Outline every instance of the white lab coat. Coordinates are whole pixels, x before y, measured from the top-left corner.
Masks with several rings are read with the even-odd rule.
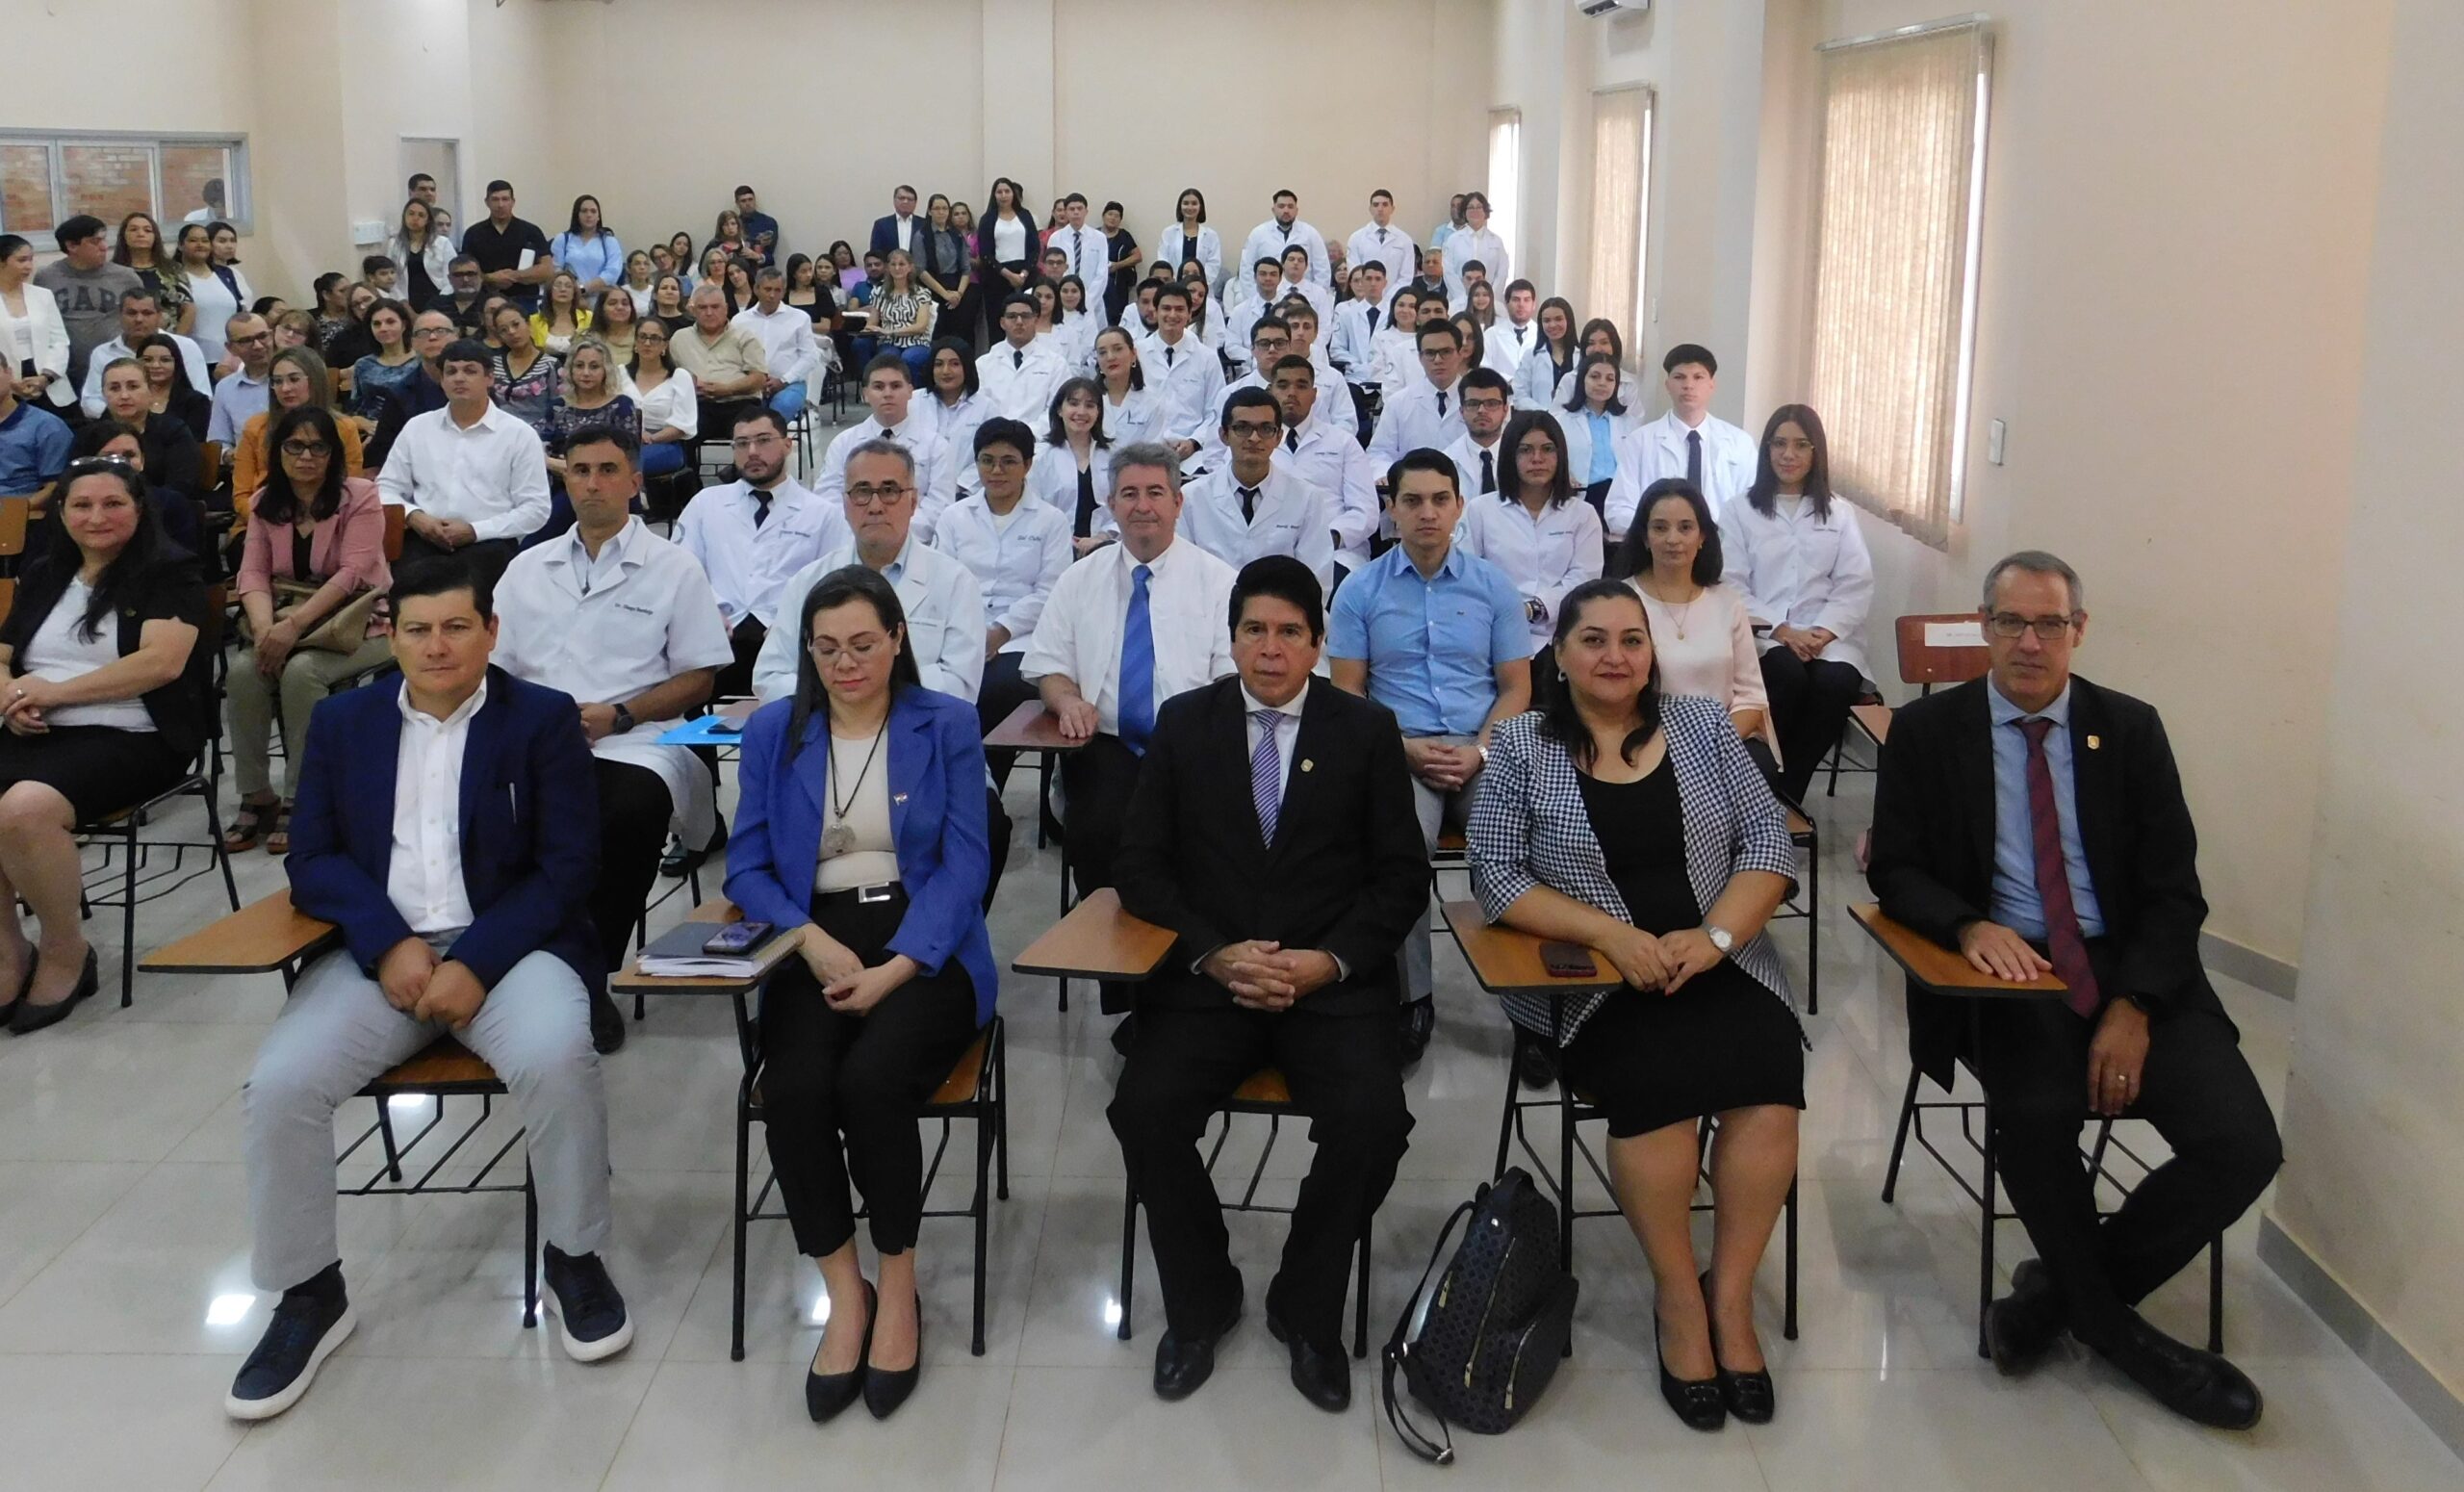
[[[1835,494],[1827,517],[1818,516],[1809,502],[1791,518],[1786,499],[1777,499],[1772,515],[1759,514],[1742,496],[1720,511],[1725,580],[1745,594],[1754,625],[1828,629],[1835,637],[1820,656],[1856,667],[1872,687],[1873,679],[1864,649],[1863,629],[1874,593],[1873,564],[1851,502]],[[1777,643],[1761,638],[1764,651]]]
[[[1609,534],[1622,537],[1632,519],[1642,491],[1652,482],[1666,476],[1683,476],[1687,470],[1687,428],[1672,411],[1633,429],[1619,442],[1617,474],[1605,501],[1604,516]],[[1702,489],[1714,513],[1723,512],[1752,482],[1756,465],[1756,442],[1738,426],[1707,414],[1696,432],[1702,436]]]

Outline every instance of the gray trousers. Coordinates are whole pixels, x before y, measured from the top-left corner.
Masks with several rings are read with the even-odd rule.
[[[244,650],[233,662],[225,682],[235,784],[241,798],[263,797],[270,786],[270,746],[277,693],[286,760],[284,800],[292,799],[312,709],[333,692],[336,682],[383,663],[391,656],[389,640],[382,636],[369,639],[351,654],[298,648],[287,657],[277,679],[269,681],[257,671],[253,649]]]
[[[269,1034],[244,1091],[244,1133],[253,1236],[252,1276],[262,1290],[283,1290],[300,1284],[339,1259],[333,1117],[338,1107],[372,1079],[423,1049],[446,1029],[392,1008],[376,983],[344,950],[320,959],[305,971]],[[590,1038],[586,989],[573,968],[551,953],[533,952],[517,964],[488,995],[460,1040],[503,1078],[524,1122],[546,1240],[569,1254],[598,1253],[609,1240],[609,1171],[606,1111],[599,1062]]]
[[[1413,777],[1412,784],[1417,813],[1426,850],[1433,856],[1442,832],[1465,830],[1480,782],[1477,773],[1461,788],[1445,793]],[[1428,916],[1424,915],[1417,928],[1403,939],[1402,951],[1407,999],[1416,1000],[1431,996],[1434,991],[1432,938]],[[1466,745],[1477,739],[1473,736],[1438,736],[1422,738],[1438,744]]]

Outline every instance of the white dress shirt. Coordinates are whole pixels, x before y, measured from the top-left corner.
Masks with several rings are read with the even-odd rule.
[[[634,517],[591,558],[577,529],[517,554],[497,584],[494,602],[500,629],[493,659],[515,677],[563,691],[580,703],[620,704],[695,669],[722,669],[733,660],[729,632],[703,567],[686,549],[654,535]],[[630,732],[610,734],[591,743],[595,757],[639,766],[657,774],[667,786],[675,828],[690,845],[706,844],[715,830],[714,784],[689,749],[655,744],[679,720],[640,721]]]
[[[723,621],[731,632],[748,616],[773,630],[786,579],[826,551],[849,541],[851,535],[840,504],[825,501],[790,479],[772,489],[768,516],[757,527],[757,503],[749,485],[741,480],[703,491],[686,505],[674,527],[675,541],[702,565]]]
[[[1751,484],[1756,467],[1756,442],[1741,428],[1707,413],[1692,432],[1672,411],[1637,426],[1618,442],[1616,476],[1606,498],[1604,514],[1609,533],[1622,536],[1630,525],[1643,489],[1658,478],[1687,475],[1687,434],[1701,435],[1703,493],[1715,513],[1722,513]]]
[[[1240,260],[1242,277],[1245,278],[1249,270],[1260,258],[1272,257],[1279,262],[1286,249],[1295,246],[1305,247],[1309,252],[1308,277],[1322,285],[1331,285],[1330,260],[1322,235],[1305,220],[1296,219],[1288,231],[1270,217],[1250,232],[1245,241]]]
[[[109,364],[118,359],[137,356],[120,336],[95,347],[89,356],[87,377],[78,399],[88,419],[101,419],[106,407],[102,390],[103,374]],[[163,334],[170,336],[179,347],[181,359],[192,388],[200,392],[208,392],[214,387],[202,352],[195,340],[167,329]],[[13,376],[19,371],[13,363],[8,371]],[[28,282],[29,296],[36,289]]]
[[[493,404],[483,406],[479,419],[466,428],[455,422],[450,406],[417,415],[404,424],[378,475],[380,494],[387,504],[470,525],[478,541],[523,539],[545,525],[550,515],[551,502],[544,446],[533,427]]]
[[[1221,284],[1223,276],[1222,249],[1219,236],[1214,226],[1201,224],[1197,231],[1195,256],[1204,269],[1208,284],[1212,287]],[[1178,268],[1183,262],[1186,235],[1178,220],[1162,231],[1153,257]],[[1124,315],[1134,314],[1125,308]],[[1129,305],[1135,306],[1134,296]]]
[[[388,897],[413,933],[424,936],[458,932],[476,919],[464,884],[460,834],[461,781],[470,724],[488,700],[485,679],[473,695],[442,721],[412,707],[406,682],[398,688],[398,704],[403,722],[398,756],[392,841],[386,884]],[[518,804],[482,804],[482,811],[518,810]]]
[[[788,385],[804,383],[820,360],[809,313],[783,303],[774,312],[764,313],[758,304],[746,307],[732,318],[733,323],[752,332],[763,345],[768,374]]]
[[[1872,561],[1851,502],[1835,495],[1826,518],[1803,499],[1775,498],[1773,514],[1764,517],[1740,496],[1720,512],[1725,580],[1745,594],[1750,616],[1758,625],[1828,630],[1835,638],[1818,656],[1854,666],[1872,682],[1861,635],[1875,588]]]
[[[1463,266],[1477,261],[1484,267],[1487,279],[1502,298],[1502,290],[1512,279],[1508,253],[1502,240],[1493,228],[1473,229],[1466,226],[1450,235],[1443,246],[1443,274],[1451,299],[1459,304],[1468,297],[1463,275]]]
[[[1260,737],[1254,715],[1261,710],[1273,711],[1274,742],[1279,772],[1278,800],[1288,797],[1298,733],[1309,689],[1315,685],[1315,681],[1304,677],[1300,692],[1281,706],[1267,706],[1249,691],[1245,684],[1240,686],[1244,708],[1243,731],[1250,760],[1254,763]]]
[[[1309,567],[1323,587],[1330,588],[1333,580],[1333,534],[1330,498],[1288,471],[1271,467],[1257,488],[1252,518],[1244,519],[1240,498],[1241,485],[1228,463],[1186,485],[1177,534],[1219,557],[1236,572],[1252,560],[1271,554],[1292,555]]]
[[[870,439],[887,439],[908,450],[914,460],[917,508],[911,524],[918,533],[929,541],[940,514],[956,498],[959,476],[952,449],[940,433],[940,421],[911,398],[906,419],[896,426],[884,426],[874,415],[835,435],[826,450],[815,487],[816,496],[843,512],[846,466],[855,449]]]
[[[896,557],[880,572],[896,592],[906,613],[907,646],[925,687],[973,703],[980,691],[984,661],[983,594],[974,574],[962,561],[930,547],[912,529]],[[803,595],[832,571],[860,562],[852,536],[843,546],[831,550],[789,579],[783,594],[798,597],[795,608],[768,632],[754,668],[756,695],[766,703],[793,695],[804,639],[797,634]]]
[[[1405,230],[1391,224],[1381,230],[1373,219],[1352,233],[1347,243],[1348,264],[1355,268],[1373,262],[1385,266],[1388,286],[1400,286],[1413,278],[1418,264],[1418,250]]]
[[[1146,390],[1161,407],[1152,434],[1155,439],[1202,441],[1225,384],[1219,354],[1185,329],[1179,344],[1167,344],[1160,335],[1140,341],[1139,350]]]
[[[643,393],[636,385],[633,392],[642,431],[645,436],[670,426],[689,440],[698,435],[699,405],[697,393],[691,374],[672,370],[665,379],[654,389]]]
[[[980,389],[997,414],[1027,424],[1031,429],[1041,430],[1049,422],[1051,400],[1060,384],[1070,375],[1063,357],[1047,344],[1036,340],[1022,349],[1012,347],[1005,339],[977,359]]]
[[[1023,653],[1048,600],[1052,587],[1074,559],[1070,520],[1046,504],[1023,497],[1008,515],[994,515],[983,495],[974,495],[962,499],[944,513],[933,540],[934,548],[962,562],[975,577],[985,600],[984,630],[1000,626],[1012,634],[1001,653]]]
[[[1456,467],[1460,485],[1459,490],[1467,510],[1479,499],[1503,489],[1514,477],[1510,455],[1503,443],[1502,431],[1494,445],[1483,448],[1466,430],[1445,451]],[[1482,454],[1490,457],[1491,480],[1484,488],[1482,470]]]
[[[1109,244],[1100,227],[1083,225],[1074,227],[1065,226],[1054,230],[1043,245],[1045,250],[1060,248],[1068,259],[1068,272],[1078,276],[1096,299],[1100,299],[1109,265]]]
[[[1381,511],[1376,493],[1377,472],[1350,429],[1330,424],[1314,413],[1308,422],[1277,443],[1273,458],[1276,468],[1290,472],[1329,500],[1333,543],[1348,568],[1369,561],[1372,537],[1376,533]]]
[[[1385,392],[1383,409],[1368,451],[1373,466],[1382,471],[1407,451],[1424,447],[1444,450],[1467,436],[1460,410],[1461,386],[1459,377],[1453,387],[1441,392],[1428,382]]]
[[[1123,544],[1105,547],[1069,567],[1056,583],[1020,667],[1023,678],[1032,682],[1055,675],[1070,678],[1081,695],[1097,708],[1100,733],[1117,735],[1122,635],[1138,560]],[[1158,707],[1173,696],[1235,673],[1227,619],[1236,571],[1198,545],[1175,539],[1149,566],[1148,605],[1155,658],[1152,699]]]
[[[1604,557],[1600,516],[1578,494],[1565,502],[1545,506],[1536,516],[1522,502],[1494,496],[1467,498],[1465,519],[1456,533],[1462,547],[1502,569],[1525,599],[1540,603],[1540,614],[1529,618],[1530,635],[1542,643],[1552,638],[1559,605],[1566,593],[1585,581],[1602,578]]]

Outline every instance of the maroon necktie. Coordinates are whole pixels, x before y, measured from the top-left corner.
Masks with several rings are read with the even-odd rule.
[[[2098,989],[2076,916],[2061,838],[2061,829],[2051,771],[2043,741],[2057,722],[2040,717],[2018,721],[2028,742],[2027,780],[2036,878],[2054,972],[2067,986],[2066,1004],[2083,1018],[2093,1018],[2100,1006]]]

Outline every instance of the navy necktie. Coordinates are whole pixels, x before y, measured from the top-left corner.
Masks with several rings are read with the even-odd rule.
[[[1014,350],[1014,369],[1022,369],[1023,361],[1023,350]]]
[[[1494,452],[1485,449],[1480,451],[1481,471],[1481,481],[1480,490],[1483,495],[1493,494],[1497,491],[1494,468]]]
[[[757,504],[754,523],[757,530],[763,525],[770,514],[774,495],[755,488],[752,495]]]
[[[1700,432],[1689,430],[1687,434],[1687,451],[1686,479],[1700,491],[1702,478],[1702,445]]]
[[[1255,514],[1255,504],[1258,495],[1258,488],[1250,486],[1238,486],[1236,490],[1240,501],[1245,524],[1253,523]]]

